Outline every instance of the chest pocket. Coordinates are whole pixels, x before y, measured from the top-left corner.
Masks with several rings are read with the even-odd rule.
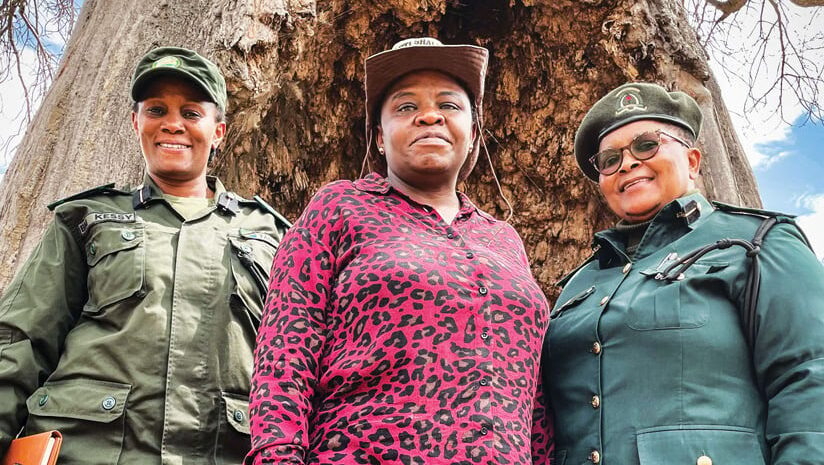
[[[700,261],[693,264],[681,278],[672,282],[658,279],[659,268],[643,270],[639,272],[647,278],[638,284],[637,293],[629,307],[627,325],[637,331],[676,329],[692,329],[702,327],[707,323],[711,309],[708,301],[700,296],[710,291],[713,281],[719,281],[717,273],[726,268],[729,264],[721,262]]]
[[[139,223],[129,224],[97,224],[90,232],[84,245],[87,263],[89,267],[87,284],[88,300],[84,308],[84,312],[95,313],[108,306],[141,292],[143,287],[145,254],[143,225]]]
[[[264,232],[240,230],[237,235],[229,236],[232,272],[235,282],[235,288],[233,292],[233,299],[239,301],[250,313],[256,326],[259,324],[263,303],[267,293],[270,271],[278,243],[272,236]]]

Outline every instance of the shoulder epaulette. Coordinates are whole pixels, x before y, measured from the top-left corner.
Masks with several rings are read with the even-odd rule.
[[[292,223],[278,212],[270,205],[258,195],[254,195],[252,200],[241,199],[241,203],[254,206],[261,209],[275,217],[275,219],[281,223],[287,229],[292,227]]]
[[[744,214],[762,217],[782,217],[793,218],[796,216],[794,215],[779,212],[745,207],[728,204],[716,201],[711,201],[712,205],[718,210],[726,212]]]
[[[105,185],[99,186],[67,197],[56,201],[46,206],[51,212],[58,206],[70,201],[87,198],[99,194],[121,194],[130,195],[130,192],[114,188],[115,183],[110,183]]]

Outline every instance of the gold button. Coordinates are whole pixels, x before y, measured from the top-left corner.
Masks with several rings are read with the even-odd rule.
[[[609,296],[605,296],[601,299],[600,304],[601,306],[605,305],[609,300]]]
[[[712,463],[713,463],[711,458],[705,455],[701,455],[703,456],[698,457],[696,464],[699,465],[712,465]]]
[[[592,346],[591,350],[593,354],[600,354],[602,350],[602,347],[600,343],[596,341],[596,342],[593,343]]]
[[[622,272],[625,274],[629,272],[632,267],[632,264],[630,263],[628,263],[623,267]]]
[[[595,395],[594,395],[591,400],[591,404],[594,409],[598,409],[600,406],[600,400],[599,396]]]
[[[589,460],[593,463],[596,464],[600,463],[601,458],[600,453],[596,450],[592,450],[589,456]]]

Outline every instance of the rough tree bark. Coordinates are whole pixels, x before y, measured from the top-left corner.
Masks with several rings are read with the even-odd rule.
[[[705,113],[705,128],[699,144],[705,150],[702,187],[712,199],[755,206],[760,204],[752,173],[735,135],[701,49],[678,0],[390,0],[192,0],[181,2],[162,0],[87,0],[64,56],[60,72],[34,120],[0,189],[0,290],[40,238],[49,217],[44,205],[61,196],[110,181],[136,183],[142,178],[142,162],[129,120],[128,75],[139,56],[154,45],[171,44],[194,48],[215,59],[227,76],[230,98],[228,138],[213,170],[232,188],[245,195],[257,192],[294,220],[319,186],[333,179],[358,177],[365,146],[362,80],[364,58],[410,36],[434,36],[446,43],[474,43],[490,48],[491,60],[484,114],[491,162],[516,210],[511,221],[526,242],[534,273],[552,299],[557,295],[551,283],[589,254],[591,234],[614,221],[593,184],[584,180],[571,157],[574,132],[587,109],[600,95],[628,80],[651,80],[694,94]],[[490,165],[483,157],[463,188],[483,208],[503,219],[508,212],[493,183]]]

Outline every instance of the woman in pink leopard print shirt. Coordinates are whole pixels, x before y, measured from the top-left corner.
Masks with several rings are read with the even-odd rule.
[[[258,337],[251,400],[252,449],[246,463],[435,464],[511,464],[546,463],[551,446],[551,434],[538,386],[540,350],[548,323],[548,306],[541,290],[532,277],[521,239],[512,227],[479,210],[456,186],[474,167],[480,144],[480,116],[488,51],[478,46],[445,46],[433,39],[411,39],[366,60],[367,133],[380,155],[366,154],[374,172],[361,180],[333,182],[320,190],[281,243],[273,265],[267,303]]]

